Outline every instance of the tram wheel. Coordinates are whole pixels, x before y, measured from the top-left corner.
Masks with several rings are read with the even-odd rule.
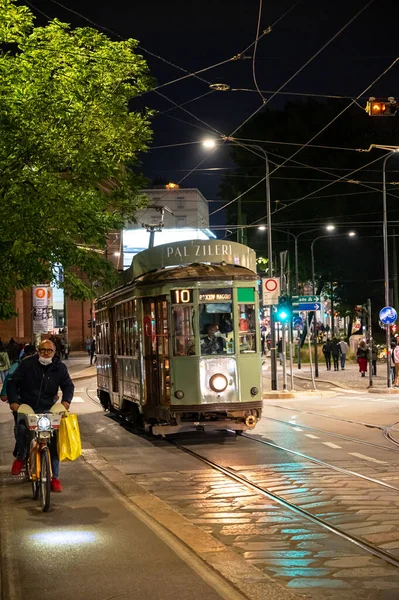
[[[243,430],[235,430],[236,437],[237,436],[241,436],[243,434]]]

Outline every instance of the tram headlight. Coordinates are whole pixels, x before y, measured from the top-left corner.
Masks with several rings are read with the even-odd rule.
[[[228,385],[228,381],[226,377],[222,374],[215,374],[209,379],[209,384],[212,390],[219,393],[224,391]]]
[[[252,387],[250,391],[250,392],[252,396],[256,396],[259,392],[258,388],[256,387]]]
[[[177,390],[174,395],[175,395],[176,398],[179,399],[179,400],[184,398],[184,392],[181,390]]]
[[[45,416],[41,416],[38,420],[37,422],[37,426],[39,431],[49,431],[51,428],[51,422],[49,418]]]

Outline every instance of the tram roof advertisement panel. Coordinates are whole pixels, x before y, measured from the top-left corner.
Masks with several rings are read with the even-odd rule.
[[[195,263],[220,263],[224,262],[230,265],[237,265],[245,267],[256,273],[256,256],[255,251],[244,245],[234,242],[228,242],[220,240],[193,240],[191,241],[175,242],[154,247],[139,253],[134,257],[132,265],[126,274],[127,278],[134,279],[139,276],[155,269],[184,265]]]

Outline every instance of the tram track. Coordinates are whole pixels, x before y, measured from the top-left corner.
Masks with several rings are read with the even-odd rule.
[[[310,427],[304,425],[270,417],[263,417],[263,419],[287,425],[293,428],[297,427],[306,431],[320,433],[343,440],[361,444],[392,452],[399,452],[399,442],[395,441],[393,437],[386,436],[385,433],[389,431],[399,423],[396,423],[388,427],[376,425],[373,427],[380,430],[388,440],[396,444],[398,447],[397,449],[390,446],[384,446],[384,445],[340,434],[322,429]],[[369,424],[367,427],[372,428]]]
[[[394,566],[399,568],[399,558],[381,548],[370,543],[353,534],[349,533],[338,527],[304,509],[262,486],[235,471],[230,467],[225,467],[173,440],[169,440],[175,447],[219,472],[238,483],[274,501],[285,508],[311,522],[353,544],[370,554],[375,556]],[[399,489],[389,485],[386,486],[395,490]]]
[[[278,450],[297,456],[306,460],[344,474],[354,476],[370,482],[399,492],[399,488],[381,480],[373,478],[355,471],[338,466],[294,450],[286,448],[277,444],[256,438],[250,435],[244,433],[240,436],[255,442],[260,443]]]

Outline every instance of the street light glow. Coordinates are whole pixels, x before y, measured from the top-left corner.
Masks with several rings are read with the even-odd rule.
[[[262,225],[258,227],[259,232],[260,231],[264,231],[266,230],[266,226],[264,225]]]
[[[348,233],[349,237],[353,237],[356,236],[356,232],[352,231],[351,231]]]
[[[216,143],[214,139],[209,138],[202,141],[202,145],[207,149],[212,149],[216,147]]]
[[[331,224],[330,224],[326,226],[326,230],[328,231],[332,231],[335,230],[335,226]]]

